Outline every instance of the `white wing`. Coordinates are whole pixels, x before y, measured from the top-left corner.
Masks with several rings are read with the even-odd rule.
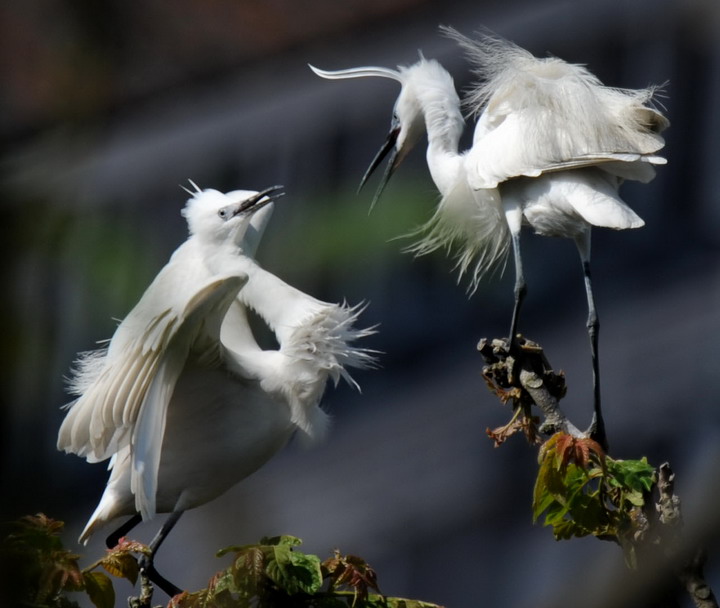
[[[502,187],[502,195],[504,200],[517,202],[522,207],[526,219],[536,232],[543,235],[575,238],[586,231],[588,225],[617,229],[629,229],[641,227],[645,223],[619,196],[617,188],[617,180],[597,168],[587,168],[578,170],[546,174],[534,179],[522,178],[506,182]]]
[[[253,262],[245,266],[250,279],[229,310],[222,327],[222,344],[228,349],[226,363],[233,372],[258,380],[263,390],[286,400],[291,410],[291,421],[310,438],[322,435],[326,417],[318,406],[328,379],[336,381],[343,378],[356,387],[346,368],[351,367],[361,368],[373,365],[373,352],[351,345],[356,340],[375,332],[371,329],[357,329],[353,326],[363,308],[323,302],[289,285]],[[279,348],[275,350],[260,350],[249,331],[246,319],[246,307],[256,311],[276,336]]]
[[[182,371],[190,352],[209,362],[220,363],[221,351],[219,339],[220,323],[228,307],[246,281],[244,277],[228,277],[217,279],[203,287],[188,304],[174,334],[169,339],[161,353],[157,372],[149,386],[134,427],[131,441],[132,455],[131,492],[135,495],[136,507],[145,520],[154,513],[158,474],[167,410],[175,385]]]
[[[550,110],[535,107],[518,110],[499,117],[491,115],[489,110],[480,117],[473,146],[467,155],[466,166],[469,184],[475,189],[496,187],[500,183],[510,178],[519,176],[536,177],[543,173],[606,164],[609,172],[623,172],[622,165],[639,163],[664,164],[666,159],[654,154],[665,145],[659,135],[646,133],[636,133],[634,137],[611,137],[610,128],[599,125],[588,125],[569,113],[554,113]],[[628,170],[626,174],[629,178],[634,175]]]
[[[480,116],[467,162],[469,179],[473,188],[492,188],[508,178],[520,176],[537,177],[540,173],[615,162],[633,163],[639,161],[661,164],[666,161],[655,154],[665,145],[659,133],[670,124],[661,113],[646,105],[652,100],[654,89],[625,90],[606,87],[583,66],[570,64],[556,58],[540,59],[507,41],[489,35],[474,41],[450,32],[468,52],[482,81],[468,96],[467,101]]]
[[[226,310],[246,281],[246,276],[210,277],[200,264],[193,264],[184,244],[155,279],[136,306],[118,328],[105,355],[92,357],[88,366],[82,366],[73,386],[83,392],[71,406],[59,432],[58,448],[84,456],[90,461],[104,460],[124,446],[131,445],[133,454],[132,490],[135,494],[138,510],[146,517],[154,512],[154,499],[166,412],[175,384],[190,353],[208,362],[219,361],[221,354],[219,339],[220,324]]]

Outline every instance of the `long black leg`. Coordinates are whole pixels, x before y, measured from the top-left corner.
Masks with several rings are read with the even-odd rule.
[[[590,232],[588,228],[587,233],[575,240],[580,254],[583,270],[588,307],[587,327],[590,341],[593,379],[593,419],[591,425],[591,437],[597,441],[607,452],[608,442],[601,407],[600,375],[599,370],[599,331],[600,325],[593,294],[590,267]]]
[[[140,571],[152,582],[163,590],[170,598],[183,591],[173,584],[157,572],[154,566],[154,558],[157,551],[179,519],[184,511],[176,511],[171,513],[149,545],[150,554],[141,556],[139,560]]]
[[[106,538],[106,546],[110,549],[114,548],[122,537],[126,536],[128,532],[138,525],[142,521],[141,514],[135,514],[111,534]]]
[[[512,244],[515,268],[514,305],[511,322],[509,337],[509,345],[511,349],[517,340],[517,327],[521,306],[527,292],[527,288],[524,277],[520,249],[520,235],[519,231],[511,231]]]

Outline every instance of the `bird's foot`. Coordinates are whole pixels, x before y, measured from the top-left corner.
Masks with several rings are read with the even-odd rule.
[[[141,580],[141,598],[148,595],[148,602],[147,607],[152,596],[152,585],[154,584],[167,594],[171,598],[183,592],[179,588],[164,577],[156,570],[153,560],[153,556],[144,554],[139,558],[138,563]],[[145,608],[142,603],[139,608]]]
[[[494,339],[490,341],[483,338],[478,345],[478,349],[489,364],[501,362],[506,374],[506,382],[508,386],[512,386],[516,384],[518,367],[519,363],[524,356],[528,355],[533,356],[538,354],[542,355],[542,348],[536,343],[517,333],[513,339],[509,338]]]
[[[510,364],[510,375],[511,379],[515,378],[516,368],[519,360],[526,354],[534,355],[538,353],[542,353],[542,348],[536,343],[527,339],[520,333],[516,333],[503,340],[506,346],[507,359]]]
[[[605,453],[608,453],[609,447],[604,422],[602,415],[598,416],[597,409],[594,413],[589,427],[584,433],[585,436],[597,442],[601,447]]]
[[[508,354],[517,354],[521,347],[520,341],[522,338],[521,334],[515,333],[504,339],[506,345]]]

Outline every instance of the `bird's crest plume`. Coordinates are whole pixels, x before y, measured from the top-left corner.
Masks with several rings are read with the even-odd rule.
[[[402,82],[401,74],[399,71],[383,67],[375,66],[365,66],[331,71],[323,70],[312,65],[308,64],[311,70],[317,75],[325,79],[334,80],[368,77],[380,77],[387,78]]]
[[[182,185],[180,185],[181,188],[190,195],[193,196],[198,193],[202,191],[198,185],[191,179],[188,179],[189,184],[194,188],[194,190],[190,190],[190,189]]]

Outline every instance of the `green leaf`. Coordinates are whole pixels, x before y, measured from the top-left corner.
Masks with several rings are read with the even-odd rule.
[[[294,536],[288,535],[279,535],[281,536],[267,537],[263,537],[260,543],[261,545],[284,546],[290,546],[288,547],[298,546],[302,544],[302,540]]]
[[[232,545],[219,550],[215,553],[216,557],[221,557],[229,553],[240,553],[250,548],[258,546],[256,545]]]
[[[533,522],[536,522],[542,514],[548,510],[556,501],[553,495],[548,491],[547,487],[543,484],[536,482],[534,493],[532,509],[533,507]]]
[[[614,534],[615,530],[612,527],[609,515],[599,499],[596,495],[580,494],[572,502],[571,507],[569,512],[570,516],[577,526],[576,533],[577,536]]]
[[[543,450],[543,456],[541,457],[540,466],[533,493],[533,521],[536,521],[545,510],[563,494],[565,489],[561,474],[559,470],[557,454],[554,450]]]
[[[572,520],[565,519],[553,525],[553,535],[556,540],[567,540],[573,537],[581,537],[586,535],[580,527]]]
[[[238,593],[238,589],[236,583],[235,578],[231,569],[227,569],[217,573],[217,574],[213,576],[208,585],[208,589],[212,596],[217,596],[223,593]]]
[[[649,492],[652,488],[656,480],[656,475],[655,468],[650,465],[645,457],[639,460],[614,460],[608,459],[608,471],[613,485],[618,484],[625,488],[639,492]]]
[[[295,574],[295,584],[301,591],[309,594],[313,594],[319,591],[323,584],[322,574],[320,564],[320,560],[317,556],[293,552],[291,553],[293,565],[293,570]]]
[[[616,530],[613,517],[608,511],[603,503],[601,490],[604,477],[603,469],[598,466],[587,469],[571,461],[559,466],[558,457],[554,450],[547,449],[544,453],[535,486],[533,500],[533,517],[536,522],[544,513],[544,525],[552,527],[556,540],[567,539],[573,536],[602,535],[613,534]],[[563,442],[555,442],[562,448]]]
[[[634,506],[637,507],[642,507],[645,503],[645,499],[642,493],[637,491],[629,491],[623,494],[623,498]]]
[[[276,585],[291,595],[300,592],[312,594],[318,591],[322,585],[322,576],[319,558],[313,555],[306,555],[302,553],[293,551],[290,546],[283,544],[274,546],[266,567],[266,572]]]
[[[110,578],[102,572],[85,572],[83,576],[86,591],[93,604],[98,608],[114,608],[115,602],[115,592]]]

